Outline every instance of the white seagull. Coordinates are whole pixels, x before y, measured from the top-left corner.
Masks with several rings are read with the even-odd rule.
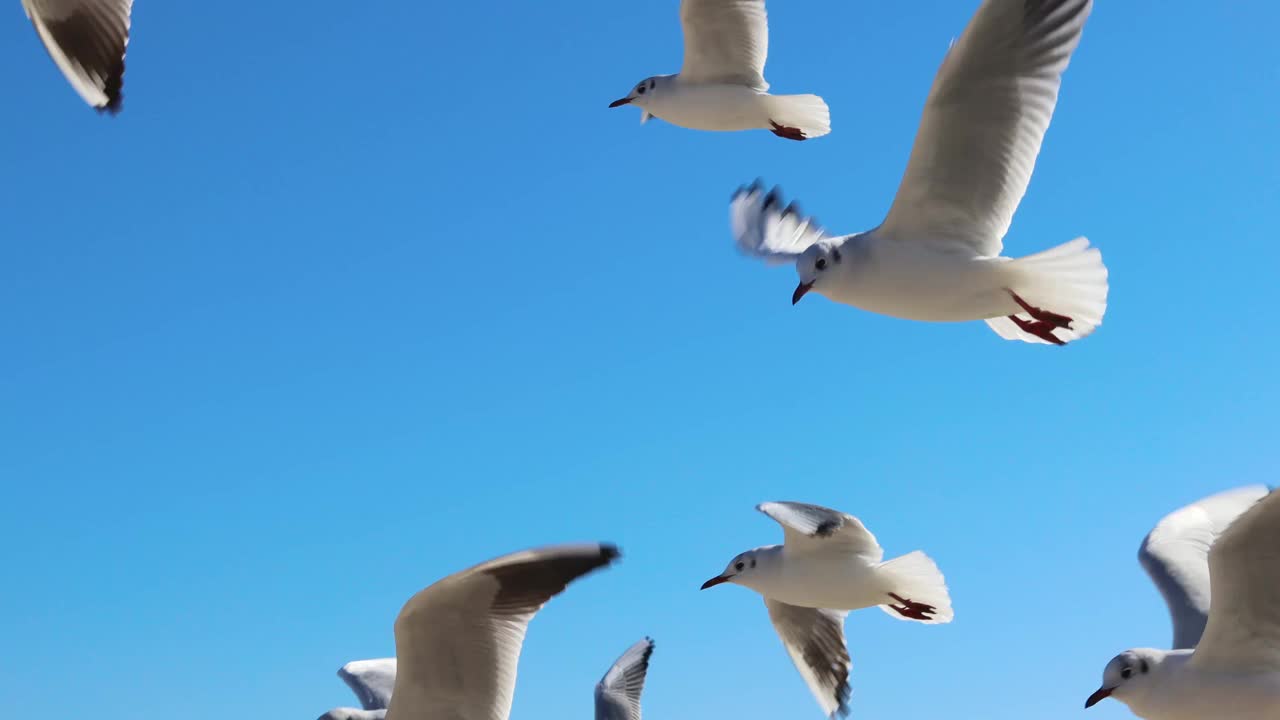
[[[791,502],[767,502],[756,507],[783,526],[785,544],[760,547],[735,556],[722,573],[701,585],[703,590],[726,582],[753,589],[764,597],[770,618],[792,661],[828,717],[848,715],[850,661],[843,628],[847,611],[877,606],[893,617],[930,624],[949,623],[954,615],[943,575],[930,557],[918,550],[888,561],[882,561],[883,551],[870,531],[854,516],[815,505]]]
[[[383,720],[392,695],[397,666],[395,657],[365,660],[351,661],[340,668],[337,674],[355,694],[361,703],[362,709],[348,707],[337,707],[320,716],[319,720]]]
[[[497,558],[443,579],[414,595],[401,610],[394,627],[398,668],[386,720],[426,720],[443,717],[452,720],[507,720],[512,702],[520,652],[529,621],[546,602],[563,591],[573,580],[613,562],[620,556],[616,547],[608,544],[577,544],[522,551]]]
[[[967,321],[983,319],[1003,338],[1060,345],[1091,333],[1102,322],[1108,295],[1107,271],[1100,254],[1084,237],[1018,260],[1001,256],[1003,238],[1028,184],[1058,97],[1060,81],[1092,7],[1092,0],[986,0],[943,60],[929,95],[903,180],[885,221],[873,230],[846,236],[830,236],[792,205],[784,207],[776,189],[766,194],[759,184],[740,189],[731,200],[730,221],[740,251],[769,261],[794,262],[801,281],[792,297],[793,304],[811,290],[838,302],[885,315],[921,321]]]
[[[766,129],[785,139],[804,140],[830,133],[829,108],[817,95],[770,95],[763,74],[768,48],[768,27],[764,0],[681,0],[680,15],[685,41],[684,63],[679,74],[654,76],[639,82],[627,96],[611,103],[610,108],[633,104],[642,108],[641,123],[654,116],[684,128],[715,131]]]
[[[1230,720],[1273,720],[1280,717],[1280,492],[1271,492],[1234,520],[1209,549],[1208,562],[1212,599],[1204,632],[1194,649],[1163,650],[1144,648],[1125,651],[1111,660],[1104,669],[1102,686],[1086,700],[1086,709],[1110,696],[1126,704],[1134,714],[1147,720],[1202,720],[1209,717]]]
[[[121,109],[126,47],[129,39],[132,0],[22,0],[23,8],[50,56],[79,95],[90,105],[98,110],[114,114]]]
[[[630,647],[611,667],[595,687],[595,720],[642,720],[640,701],[654,644],[651,638],[645,638]]]

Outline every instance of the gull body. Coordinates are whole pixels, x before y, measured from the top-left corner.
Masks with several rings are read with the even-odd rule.
[[[793,262],[801,280],[792,297],[794,303],[811,291],[861,309],[900,318],[925,321],[986,321],[1002,338],[1061,345],[1089,334],[1102,322],[1108,295],[1108,274],[1099,252],[1083,237],[1019,259],[1002,256],[1004,235],[1024,194],[1056,103],[1062,76],[1092,8],[1092,0],[985,0],[943,61],[930,92],[903,179],[885,220],[869,232],[832,236],[793,204],[785,205],[777,188],[767,193],[759,183],[737,190],[730,204],[730,224],[739,250],[769,262]]]
[[[102,112],[116,113],[121,109],[125,54],[130,32],[132,0],[22,0],[22,5],[46,50],[67,80],[86,103]]]
[[[1194,720],[1211,717],[1233,720],[1266,720],[1280,717],[1280,505],[1280,493],[1271,491],[1234,519],[1208,549],[1208,564],[1212,598],[1205,627],[1194,649],[1164,650],[1141,648],[1125,651],[1111,660],[1104,669],[1102,685],[1086,700],[1086,709],[1106,698],[1115,698],[1144,720]],[[1216,513],[1226,510],[1220,505],[1207,506]]]
[[[933,624],[949,622],[954,616],[943,575],[929,557],[918,551],[887,561],[876,539],[856,517],[820,506],[790,502],[768,502],[756,508],[784,526],[784,544],[760,547],[735,556],[722,573],[703,584],[703,590],[726,582],[743,586],[763,595],[770,618],[791,659],[825,713],[831,717],[848,715],[850,659],[842,629],[848,611],[877,606],[895,618]]]
[[[713,131],[769,130],[781,137],[800,141],[830,133],[829,109],[820,97],[813,95],[770,95],[763,73],[768,47],[768,29],[764,0],[681,0],[680,16],[685,39],[685,57],[682,69],[678,74],[653,76],[638,83],[628,95],[611,103],[610,108],[631,105],[642,108],[642,123],[652,115],[684,128]]]

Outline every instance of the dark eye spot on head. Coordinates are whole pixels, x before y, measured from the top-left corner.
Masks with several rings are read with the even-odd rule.
[[[739,571],[743,570],[744,566],[744,564],[742,561],[738,561],[735,565],[735,570]]]
[[[1132,674],[1132,668],[1127,666],[1121,669],[1121,675],[1122,679],[1126,679],[1126,680],[1130,678]]]
[[[1140,671],[1144,674],[1148,673],[1149,668],[1148,662],[1144,659],[1140,661]]]
[[[832,254],[834,261],[837,263],[841,262],[841,252],[837,249],[833,249]]]
[[[644,85],[642,83],[637,89],[637,93],[642,95],[645,93],[646,89]]]
[[[827,263],[825,258],[819,258],[815,264],[816,269],[820,271],[825,270]]]
[[[656,80],[652,79],[651,78],[648,82],[648,86],[651,91],[654,88],[656,84]]]
[[[753,557],[750,561],[750,565],[753,569],[756,565],[756,561]]]

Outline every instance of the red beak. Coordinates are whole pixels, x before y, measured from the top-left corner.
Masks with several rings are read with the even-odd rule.
[[[1113,689],[1104,688],[1100,688],[1091,695],[1087,700],[1085,706],[1086,710],[1112,694]]]
[[[717,576],[705,582],[700,589],[704,590],[726,582],[730,579],[726,576]]]
[[[609,104],[609,108],[614,108],[629,104],[632,102],[631,98],[623,98],[614,101]]]
[[[792,304],[794,305],[799,302],[802,297],[807,293],[808,293],[813,286],[814,282],[805,283],[801,282],[798,286],[792,296]]]

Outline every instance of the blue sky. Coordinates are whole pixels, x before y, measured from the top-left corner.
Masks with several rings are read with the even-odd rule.
[[[353,699],[333,673],[346,660],[392,654],[391,620],[410,594],[444,575],[506,551],[558,541],[606,539],[623,547],[623,564],[574,586],[533,622],[525,647],[514,718],[589,716],[591,687],[621,650],[646,633],[658,641],[645,698],[646,717],[821,717],[771,630],[759,598],[740,588],[697,591],[736,551],[780,540],[778,527],[751,508],[769,498],[820,502],[860,515],[891,555],[924,548],[947,574],[958,618],[948,627],[922,627],[867,610],[850,615],[855,718],[1127,718],[1119,704],[1080,709],[1115,651],[1170,641],[1165,609],[1134,559],[1141,536],[1160,515],[1211,491],[1272,481],[1280,345],[1274,335],[1280,67],[1272,31],[1280,14],[1271,4],[1099,3],[1072,64],[1033,181],[1005,244],[1019,256],[1086,234],[1102,250],[1112,276],[1109,314],[1097,334],[1064,349],[1005,343],[980,323],[935,326],[873,316],[815,297],[791,308],[794,273],[736,257],[726,222],[730,191],[758,176],[777,183],[836,232],[878,224],[897,185],[935,67],[978,3],[774,2],[768,77],[777,92],[820,92],[832,107],[834,134],[808,143],[785,142],[766,133],[698,134],[604,107],[645,76],[679,69],[677,2],[404,3],[258,3],[251,14],[222,3],[138,3],[122,116],[96,117],[64,83],[12,0],[0,28],[0,77],[10,110],[0,115],[0,475],[3,479],[0,695],[15,718],[310,718]]]

